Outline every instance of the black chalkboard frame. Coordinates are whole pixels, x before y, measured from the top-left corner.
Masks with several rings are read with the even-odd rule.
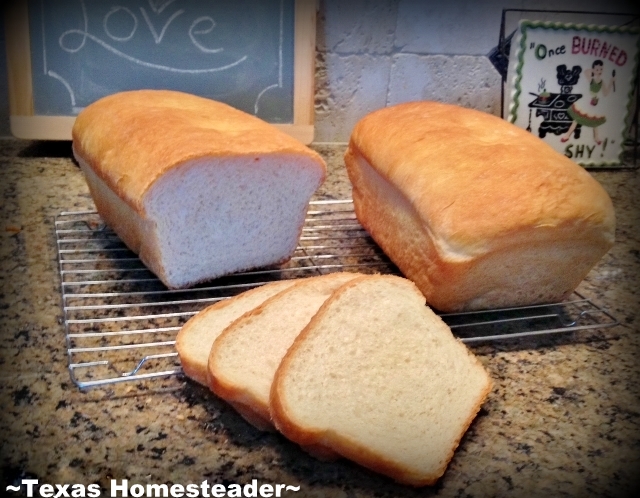
[[[31,36],[29,30],[29,13],[27,0],[18,0],[5,6],[5,29],[7,57],[10,122],[11,132],[16,138],[38,140],[70,140],[75,116],[62,115],[58,116],[38,115],[34,109],[34,91],[31,52]],[[306,144],[313,142],[314,132],[315,51],[316,31],[316,0],[294,0],[294,25],[293,88],[293,119],[291,123],[274,123],[274,125]]]

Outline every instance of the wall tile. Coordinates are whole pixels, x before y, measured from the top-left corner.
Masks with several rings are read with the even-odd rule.
[[[398,54],[394,56],[390,74],[389,90],[387,104],[391,105],[412,100],[433,100],[452,103],[500,115],[500,106],[501,78],[489,60],[483,56],[463,56]]]
[[[391,61],[390,56],[377,56],[368,54],[343,56],[332,54],[326,54],[326,59],[322,62],[325,67],[320,69],[316,85],[316,129],[315,142],[346,142],[355,123],[367,113],[386,105]]]
[[[397,0],[352,0],[348,1],[330,0],[321,1],[320,15],[324,28],[319,38],[318,49],[341,54],[383,54],[390,53],[394,47],[398,2]]]

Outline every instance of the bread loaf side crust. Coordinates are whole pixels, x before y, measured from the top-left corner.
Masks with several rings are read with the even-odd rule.
[[[294,157],[304,156],[314,161],[322,172],[323,181],[326,174],[326,165],[319,155],[290,136],[258,118],[223,103],[180,92],[164,90],[135,90],[107,96],[86,107],[77,117],[72,130],[73,145],[76,157],[82,158],[103,182],[137,212],[144,216],[144,196],[154,182],[169,170],[186,162],[200,158],[223,158],[232,156],[257,157],[273,154],[285,154]]]
[[[610,198],[599,184],[584,170],[529,133],[493,116],[445,104],[418,102],[382,109],[366,117],[355,127],[345,158],[358,219],[406,276],[415,282],[432,306],[442,311],[455,311],[532,304],[561,300],[572,292],[595,264],[614,243],[615,218]]]
[[[162,265],[153,224],[118,196],[88,165],[82,158],[76,156],[83,172],[93,200],[97,210],[104,222],[115,231],[122,240],[161,281],[166,281],[165,271]]]

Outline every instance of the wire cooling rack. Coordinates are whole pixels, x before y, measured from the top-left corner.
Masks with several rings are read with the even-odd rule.
[[[270,281],[330,273],[336,271],[355,271],[363,273],[400,273],[356,220],[351,201],[316,201],[311,203],[300,240],[292,259],[287,264],[231,275],[190,289],[168,290],[103,222],[95,211],[64,212],[56,217],[55,224],[65,332],[70,375],[74,383],[82,389],[129,381],[175,376],[182,372],[175,348],[175,336],[183,324],[200,310],[213,303]],[[609,327],[618,323],[613,316],[584,297],[574,293],[573,298],[562,303],[476,312],[445,314],[440,315],[462,341],[470,343]]]

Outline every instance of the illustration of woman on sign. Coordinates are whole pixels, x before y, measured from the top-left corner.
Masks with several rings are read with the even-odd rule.
[[[584,74],[586,78],[590,80],[589,87],[591,98],[588,111],[584,111],[579,109],[576,102],[566,111],[573,121],[567,133],[561,137],[561,142],[565,142],[568,140],[578,124],[584,126],[593,128],[594,141],[600,146],[601,140],[598,135],[598,127],[606,122],[606,117],[596,112],[595,108],[599,102],[599,92],[603,96],[607,96],[611,90],[615,91],[615,70],[613,71],[611,79],[607,85],[603,80],[602,76],[604,68],[602,60],[595,60],[590,68],[585,69]]]

